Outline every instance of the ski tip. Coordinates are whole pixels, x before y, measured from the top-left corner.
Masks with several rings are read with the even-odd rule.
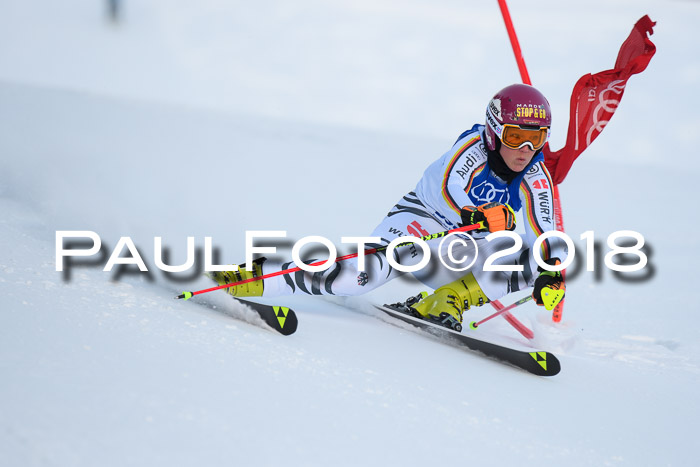
[[[291,335],[296,331],[298,324],[298,320],[294,311],[286,307],[277,306],[273,306],[273,310],[277,321],[274,326],[282,335]]]
[[[561,365],[558,359],[552,353],[541,351],[529,352],[529,354],[536,363],[529,371],[539,376],[556,376],[561,370]]]

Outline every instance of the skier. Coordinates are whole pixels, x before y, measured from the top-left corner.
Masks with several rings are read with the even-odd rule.
[[[515,83],[496,93],[487,106],[485,126],[478,124],[461,134],[452,148],[427,168],[414,190],[402,197],[373,232],[382,241],[366,246],[372,248],[384,247],[395,238],[408,235],[419,237],[481,222],[484,228],[473,233],[474,243],[465,241],[452,250],[451,259],[446,251],[440,251],[437,241],[430,241],[431,259],[439,255],[450,268],[433,261],[430,266],[412,274],[422,282],[436,290],[430,295],[424,292],[403,303],[413,314],[460,330],[464,312],[472,306],[479,306],[526,287],[534,287],[532,295],[538,305],[544,305],[542,294],[544,287],[559,292],[546,308],[551,309],[562,299],[565,288],[562,274],[538,268],[531,251],[537,237],[555,228],[552,185],[541,151],[547,141],[551,124],[551,111],[547,99],[534,87]],[[388,263],[384,250],[365,257],[364,271],[358,271],[357,258],[337,262],[327,270],[314,273],[303,271],[229,287],[226,291],[235,297],[274,296],[290,294],[331,295],[359,295],[369,291],[403,274]],[[503,238],[489,242],[485,238],[489,233],[515,229],[515,211],[523,211],[525,233],[521,248],[494,261],[494,265],[521,265],[522,271],[484,271],[484,262],[494,253],[513,246],[513,239]],[[233,271],[211,273],[210,277],[221,286],[271,272],[296,267],[293,262],[274,262],[259,258],[253,262],[252,270],[234,266]],[[566,253],[566,245],[556,237],[545,240],[541,246],[542,259],[549,265],[556,265]],[[422,257],[414,246],[393,249],[394,259],[403,266],[417,265]],[[477,261],[468,273],[458,270],[460,265],[454,258],[477,256]]]

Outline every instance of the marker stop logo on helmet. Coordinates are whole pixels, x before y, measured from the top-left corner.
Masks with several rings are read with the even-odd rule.
[[[490,150],[496,150],[496,137],[507,147],[514,149],[528,145],[534,150],[541,149],[547,141],[551,124],[551,110],[547,99],[534,87],[523,84],[515,84],[506,87],[495,94],[487,106],[486,115],[486,143]]]

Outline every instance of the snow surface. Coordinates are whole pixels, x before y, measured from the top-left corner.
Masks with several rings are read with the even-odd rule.
[[[575,165],[561,189],[567,231],[583,252],[579,234],[593,229],[604,253],[606,236],[622,228],[642,233],[651,249],[648,277],[636,282],[622,281],[605,268],[570,279],[563,323],[554,326],[546,312],[528,304],[515,314],[536,331],[535,346],[555,352],[563,363],[560,376],[542,379],[392,325],[372,310],[371,304],[400,299],[421,289],[414,281],[398,280],[363,297],[332,300],[294,296],[279,301],[298,310],[298,333],[286,338],[268,330],[221,292],[184,302],[171,299],[178,291],[209,286],[198,276],[168,277],[154,267],[153,237],[161,235],[174,263],[184,262],[186,236],[212,237],[223,262],[242,260],[245,230],[287,230],[289,240],[320,234],[339,244],[340,236],[366,235],[462,130],[482,120],[485,104],[496,89],[519,79],[496,2],[314,1],[237,3],[214,0],[126,2],[120,22],[107,22],[103,2],[0,1],[0,292],[0,465],[360,465],[685,466],[697,463],[694,443],[699,427],[700,345],[694,289],[698,256],[697,214],[687,201],[697,198],[700,55],[697,51],[700,4],[687,1],[510,2],[532,79],[550,99],[556,114],[552,147],[563,145],[570,91],[579,75],[611,68],[619,46],[639,18],[648,13],[658,24],[653,39],[659,50],[645,73],[631,78],[622,104],[607,129]],[[103,273],[106,256],[63,274],[55,270],[55,231],[88,230],[98,232],[109,254],[121,236],[131,236],[152,272]],[[480,328],[481,336],[520,347],[529,345],[501,319]],[[491,311],[474,310],[474,320]]]

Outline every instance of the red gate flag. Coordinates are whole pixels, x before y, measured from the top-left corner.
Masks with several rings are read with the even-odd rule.
[[[614,69],[600,72],[594,75],[588,74],[581,77],[576,84],[572,92],[570,104],[570,118],[566,143],[562,149],[554,152],[550,151],[547,145],[543,150],[546,165],[555,184],[562,183],[574,161],[602,131],[616,110],[622,98],[627,81],[633,75],[645,70],[656,50],[655,46],[650,40],[647,34],[652,35],[655,24],[646,14],[635,25],[632,31],[620,48]]]

